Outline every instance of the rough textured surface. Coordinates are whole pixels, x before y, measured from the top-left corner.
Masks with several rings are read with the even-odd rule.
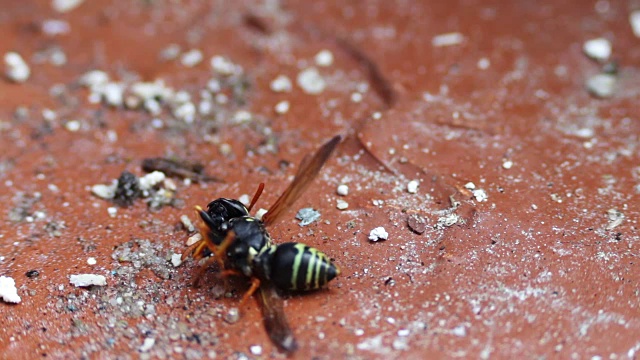
[[[347,136],[310,190],[270,232],[277,241],[303,241],[322,250],[340,266],[343,273],[326,290],[287,297],[285,310],[301,346],[300,358],[421,358],[426,353],[436,357],[512,358],[522,353],[532,357],[633,358],[640,352],[640,274],[638,264],[640,197],[640,38],[634,36],[628,16],[640,3],[604,1],[369,1],[356,5],[321,0],[313,1],[86,1],[66,13],[57,13],[48,1],[6,3],[0,13],[0,53],[17,52],[29,66],[30,76],[22,83],[0,78],[0,275],[15,278],[21,304],[0,303],[0,355],[7,358],[77,358],[107,351],[111,358],[267,357],[278,354],[265,333],[255,301],[248,301],[237,314],[235,308],[248,283],[237,278],[226,288],[211,270],[201,288],[192,288],[193,262],[174,267],[172,261],[192,234],[183,227],[182,214],[196,221],[191,208],[221,196],[234,198],[253,193],[259,181],[267,185],[257,207],[267,208],[287,185],[304,155],[338,132]],[[109,184],[125,170],[142,177],[142,160],[159,156],[202,164],[205,173],[224,182],[190,181],[175,177],[158,199],[137,199],[126,209],[91,194],[92,185]],[[584,42],[601,36],[612,42],[611,60],[599,62],[583,53]],[[587,79],[601,73],[615,75],[609,98],[595,98],[586,88]],[[75,288],[69,285],[69,274],[105,275],[107,287]],[[301,228],[293,216],[306,206],[322,212],[322,220]],[[348,184],[347,210],[336,210],[336,186]],[[370,229],[384,226],[390,240],[374,243],[367,239]],[[88,86],[79,80],[90,70],[104,70]],[[410,180],[420,180],[415,194],[406,191]],[[171,204],[152,212],[145,202]],[[290,104],[287,112],[273,110],[283,100]]]

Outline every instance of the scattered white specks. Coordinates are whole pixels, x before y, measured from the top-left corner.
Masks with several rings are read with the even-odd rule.
[[[62,13],[70,11],[76,8],[81,5],[84,1],[85,0],[52,0],[52,6],[55,11]]]
[[[600,61],[606,61],[610,57],[612,50],[612,46],[608,39],[602,38],[597,38],[586,41],[583,45],[583,50],[587,56],[593,59]]]
[[[81,125],[80,121],[76,120],[72,120],[65,123],[65,127],[68,131],[72,132],[76,132],[81,129]]]
[[[602,73],[592,76],[587,79],[586,86],[588,91],[593,95],[600,98],[607,98],[611,97],[614,93],[617,81],[616,75],[611,74]]]
[[[625,217],[625,215],[621,212],[616,209],[609,209],[607,212],[607,217],[609,220],[609,224],[606,226],[606,230],[611,230],[620,225],[624,221]]]
[[[14,279],[10,277],[0,276],[0,296],[5,302],[12,303],[20,303],[21,299],[17,292],[17,288],[16,288]]]
[[[87,260],[87,264],[90,265],[95,265],[97,262],[95,258],[93,257],[89,257]]]
[[[145,352],[149,351],[155,344],[155,339],[153,338],[145,338],[142,345],[140,346],[139,351],[144,353]]]
[[[341,199],[338,199],[336,205],[337,209],[342,210],[346,210],[348,208],[349,204],[345,201]]]
[[[411,180],[407,185],[407,191],[412,194],[417,193],[417,190],[419,185],[419,181],[415,180]]]
[[[97,184],[92,186],[91,191],[93,194],[101,198],[106,199],[110,199],[114,198],[116,189],[117,189],[117,180],[115,180],[112,184],[108,185],[102,184]]]
[[[202,240],[202,235],[199,233],[197,233],[192,236],[188,238],[186,242],[186,246],[189,246],[194,244],[197,242]]]
[[[249,205],[250,203],[250,198],[248,194],[242,194],[238,199],[239,201],[245,205]]]
[[[212,69],[216,72],[223,75],[231,75],[242,72],[242,68],[224,57],[220,56],[213,56],[210,62]]]
[[[264,215],[268,212],[268,210],[263,208],[259,208],[256,212],[255,214],[255,218],[258,218],[256,219],[261,220]]]
[[[115,207],[110,207],[106,209],[108,213],[111,218],[115,218],[117,215],[118,209]]]
[[[376,242],[382,240],[387,240],[388,238],[388,234],[384,228],[385,227],[377,227],[372,230],[371,231],[368,238],[372,241]]]
[[[491,64],[490,60],[488,58],[484,57],[478,60],[477,65],[478,69],[483,70],[485,70],[489,68]]]
[[[473,195],[478,202],[484,202],[488,200],[488,195],[485,190],[481,189],[477,189],[472,191],[473,193]]]
[[[271,90],[275,92],[290,92],[292,89],[292,85],[291,81],[288,76],[282,75],[278,75],[275,79],[271,81],[270,86]]]
[[[336,191],[338,195],[343,196],[349,195],[348,194],[349,189],[347,185],[343,184],[342,184],[338,186]]]
[[[324,49],[317,53],[314,58],[316,65],[323,67],[327,67],[332,65],[334,60],[334,57],[331,51]]]
[[[297,83],[300,88],[307,94],[316,95],[322,93],[326,87],[326,83],[316,68],[310,67],[300,72],[297,77]]]
[[[630,26],[631,24],[632,30],[633,32],[636,37],[640,38],[640,10],[636,10],[632,12],[631,12],[629,16]]]
[[[504,160],[502,164],[502,167],[505,169],[511,169],[513,165],[513,161],[509,160]]]
[[[30,74],[30,69],[28,65],[18,53],[14,52],[9,52],[4,55],[5,69],[5,73],[8,78],[12,81],[19,83],[23,83],[29,78]]]
[[[274,109],[276,113],[281,115],[286,113],[288,112],[290,108],[290,104],[289,102],[285,100],[286,101],[281,101],[276,104],[274,108]]]
[[[203,55],[201,51],[197,49],[193,49],[184,53],[180,58],[180,62],[183,66],[188,67],[192,67],[197,65],[202,62],[203,58]]]
[[[141,190],[146,191],[151,189],[158,184],[165,180],[166,176],[163,172],[158,171],[154,171],[150,173],[143,176],[139,178],[139,185]]]
[[[171,257],[171,262],[174,267],[176,267],[180,266],[182,262],[181,258],[181,254],[177,254],[173,253]]]
[[[194,232],[195,231],[195,227],[194,225],[187,215],[181,215],[180,219],[183,226],[186,230],[190,232]]]
[[[437,47],[441,47],[448,46],[457,45],[463,42],[464,37],[461,33],[457,32],[452,32],[450,33],[446,33],[437,35],[432,38],[432,46]]]
[[[254,345],[250,346],[250,352],[254,355],[261,355],[262,353],[262,347],[259,345]]]
[[[82,287],[95,285],[96,286],[106,286],[106,279],[103,275],[87,274],[80,274],[78,275],[70,275],[70,283],[77,287]]]

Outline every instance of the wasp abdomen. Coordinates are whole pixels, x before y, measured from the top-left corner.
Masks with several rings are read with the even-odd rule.
[[[314,248],[301,243],[291,242],[278,245],[275,250],[271,255],[270,268],[270,277],[272,282],[276,284],[279,288],[287,290],[312,290],[321,288],[340,273],[339,269],[332,262],[326,254]]]

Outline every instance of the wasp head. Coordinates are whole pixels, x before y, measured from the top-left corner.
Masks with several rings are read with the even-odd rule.
[[[249,213],[247,209],[240,201],[232,199],[220,198],[213,201],[208,204],[206,213],[207,213],[209,219],[205,220],[210,227],[219,231],[222,224],[234,218],[245,216],[249,216]]]

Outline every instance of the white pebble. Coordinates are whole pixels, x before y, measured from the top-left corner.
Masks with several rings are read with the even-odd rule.
[[[95,258],[93,257],[89,257],[87,260],[87,264],[90,265],[95,265],[97,262]]]
[[[504,160],[502,166],[505,169],[511,169],[511,168],[513,165],[513,161],[509,160]]]
[[[474,183],[473,182],[469,182],[463,186],[466,187],[464,188],[471,190],[475,189],[476,187]]]
[[[191,67],[195,66],[200,63],[203,59],[203,55],[201,51],[197,49],[193,49],[186,52],[180,57],[180,61],[183,66],[187,67]]]
[[[0,276],[0,296],[5,302],[12,303],[20,303],[21,299],[17,292],[17,288],[16,288],[14,279],[10,277]]]
[[[166,177],[164,173],[159,171],[154,171],[144,176],[139,178],[139,183],[140,189],[144,191],[151,189],[158,184],[164,181]]]
[[[348,194],[349,189],[347,185],[343,184],[342,184],[337,187],[337,194],[343,196],[349,195]]]
[[[104,99],[107,104],[115,107],[119,107],[123,104],[124,92],[124,88],[121,84],[113,82],[109,82],[101,88],[101,92]]]
[[[70,26],[68,22],[61,20],[52,19],[44,20],[41,26],[42,32],[47,35],[52,36],[61,35],[70,32]]]
[[[115,218],[117,215],[117,211],[119,210],[115,207],[111,207],[107,208],[107,210],[108,213],[111,218]]]
[[[264,215],[268,212],[268,210],[263,208],[259,208],[261,209],[258,209],[255,215],[255,218],[259,220],[261,220]]]
[[[291,81],[287,76],[283,75],[278,75],[275,79],[271,81],[270,86],[271,90],[275,92],[290,92],[292,89],[292,85]]]
[[[80,121],[76,120],[72,120],[65,123],[65,127],[68,131],[72,132],[76,132],[81,129],[81,125]]]
[[[154,345],[155,343],[155,339],[153,338],[145,338],[142,345],[140,346],[139,351],[144,353],[145,352],[149,351]]]
[[[347,202],[341,199],[338,199],[337,202],[337,206],[336,204],[337,209],[342,210],[343,210],[347,209],[349,205],[348,204]]]
[[[464,37],[461,33],[457,32],[452,32],[450,33],[446,33],[437,35],[432,38],[432,46],[437,47],[441,47],[448,46],[457,45],[463,42]]]
[[[229,60],[221,56],[212,56],[210,63],[213,70],[223,75],[232,75],[236,73],[240,73],[242,71],[241,67],[235,64]]]
[[[326,49],[324,49],[317,53],[314,58],[316,65],[323,67],[327,67],[332,65],[334,60],[334,58],[332,52]]]
[[[80,274],[78,275],[70,275],[70,283],[77,287],[82,287],[95,285],[96,286],[106,286],[106,279],[103,275],[87,274]]]
[[[636,37],[640,38],[640,10],[635,10],[629,15],[629,19],[631,27],[633,32]]]
[[[106,199],[110,199],[114,198],[116,189],[117,189],[117,181],[115,181],[110,185],[100,184],[94,185],[92,186],[91,191],[93,194],[101,198]]]
[[[249,205],[250,203],[250,199],[249,195],[245,194],[242,194],[238,199],[239,201],[245,205]]]
[[[109,76],[106,72],[99,70],[93,70],[86,73],[80,78],[79,83],[84,86],[92,88],[98,86],[103,85],[109,82]]]
[[[587,56],[599,61],[603,61],[607,60],[610,56],[612,51],[612,46],[608,39],[602,38],[597,38],[586,41],[583,46],[583,50]]]
[[[483,70],[485,70],[489,68],[491,64],[490,60],[488,58],[484,57],[478,60],[477,65],[478,69]]]
[[[281,101],[275,105],[274,109],[276,113],[281,115],[286,113],[289,111],[290,107],[290,103],[287,101]]]
[[[607,98],[611,97],[614,93],[617,81],[616,76],[611,74],[601,73],[603,74],[597,74],[589,78],[586,83],[587,90],[592,94],[597,97],[602,98]]]
[[[310,67],[300,72],[297,77],[297,83],[300,88],[307,94],[316,95],[322,93],[326,87],[326,83],[316,68]]]
[[[186,242],[186,246],[189,246],[194,244],[197,242],[202,240],[202,235],[199,233],[197,233],[192,236],[188,238]]]
[[[171,257],[171,263],[172,263],[174,267],[176,267],[180,266],[182,262],[181,258],[181,254],[177,254],[173,253]]]
[[[419,181],[415,180],[411,180],[407,185],[407,190],[408,192],[413,194],[416,193],[419,185]]]
[[[14,52],[9,52],[5,54],[4,59],[6,69],[5,73],[8,78],[16,83],[20,83],[24,82],[29,78],[30,74],[30,69],[28,65],[18,53]]]
[[[389,239],[388,238],[388,234],[384,228],[385,227],[377,227],[372,230],[371,231],[369,235],[369,240],[376,242],[376,241]]]
[[[257,356],[262,354],[262,347],[259,345],[252,345],[250,348],[250,350],[252,354]]]
[[[52,6],[55,11],[62,13],[70,11],[76,8],[81,5],[84,1],[85,0],[52,0]]]
[[[187,215],[181,215],[180,219],[183,226],[187,231],[191,232],[195,231],[195,227],[192,222]]]
[[[474,196],[478,202],[482,202],[487,201],[488,197],[487,193],[482,189],[477,189],[472,191]]]

